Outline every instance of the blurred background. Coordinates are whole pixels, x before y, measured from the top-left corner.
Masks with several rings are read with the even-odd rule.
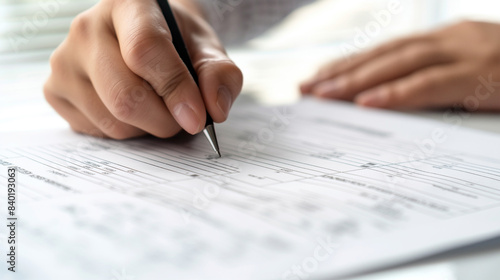
[[[8,55],[11,60],[26,58],[45,60],[56,46],[64,39],[74,16],[98,2],[97,0],[0,0],[0,56]],[[314,4],[291,16],[283,25],[290,29],[282,28],[283,34],[277,37],[268,44],[258,44],[269,48],[285,48],[329,43],[347,40],[352,36],[354,28],[361,27],[371,19],[371,14],[386,7],[389,0],[319,0]],[[395,17],[393,22],[376,41],[383,40],[389,36],[393,36],[430,28],[462,19],[469,19],[499,21],[500,2],[491,0],[402,0],[403,12]],[[301,30],[309,31],[301,34]]]
[[[389,24],[368,34],[368,40],[363,44],[356,44],[356,37],[361,32],[367,33],[365,28],[375,21],[377,12],[386,9],[390,0],[318,0],[313,4],[304,7],[293,13],[280,24],[271,28],[261,36],[243,45],[231,47],[228,52],[242,69],[245,75],[244,95],[263,104],[283,104],[293,102],[299,98],[297,84],[313,73],[319,65],[331,59],[344,57],[350,54],[346,50],[364,51],[377,44],[398,37],[432,29],[466,19],[493,21],[500,21],[500,1],[484,0],[401,0],[402,11],[391,18]],[[0,132],[52,128],[66,126],[65,122],[55,114],[43,99],[42,86],[49,73],[48,59],[51,53],[65,37],[74,16],[98,2],[94,0],[0,0]],[[366,280],[385,279],[426,279],[430,280],[499,279],[500,250],[492,248],[492,250],[474,255],[460,256],[365,278]],[[498,127],[498,117],[480,115],[470,120],[476,128]]]
[[[361,46],[354,43],[360,31],[366,34],[366,28],[376,20],[376,14],[386,8],[390,0],[320,0],[293,13],[280,24],[273,27],[261,36],[243,45],[230,47],[229,53],[242,69],[245,75],[244,95],[266,104],[281,104],[295,102],[299,97],[297,84],[315,71],[319,65],[331,59],[347,56],[346,49],[364,51],[375,45],[393,38],[427,30],[465,19],[499,21],[500,2],[491,0],[400,0],[402,11],[391,18],[389,24],[369,33],[368,40]],[[49,72],[48,61],[50,55],[57,45],[64,40],[72,20],[77,14],[98,2],[97,0],[0,0],[0,99],[0,130],[14,130],[52,126],[60,126],[63,122],[58,118],[53,118],[51,109],[44,103],[42,95],[42,85]],[[38,122],[33,122],[34,113]],[[21,108],[13,107],[22,104]]]

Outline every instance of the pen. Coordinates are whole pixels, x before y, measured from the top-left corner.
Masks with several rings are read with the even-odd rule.
[[[171,33],[172,41],[177,52],[189,71],[194,80],[199,88],[199,83],[198,76],[193,66],[188,52],[171,8],[167,0],[157,0]],[[213,120],[207,111],[207,113],[205,128],[203,131],[210,144],[219,157],[221,157],[221,155],[215,131]]]

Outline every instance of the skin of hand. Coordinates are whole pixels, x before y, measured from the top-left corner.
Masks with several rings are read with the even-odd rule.
[[[500,111],[500,28],[498,24],[479,22],[463,22],[427,34],[408,37],[387,43],[367,52],[356,55],[349,59],[333,62],[321,68],[315,76],[301,84],[301,92],[319,97],[353,101],[362,106],[392,109],[411,109],[457,107],[475,111]]]
[[[149,134],[162,138],[172,137],[183,129],[192,134],[203,131],[206,120],[207,110],[215,122],[225,122],[231,107],[241,90],[243,79],[241,71],[229,58],[214,32],[205,20],[199,8],[188,0],[174,0],[170,2],[199,78],[199,89],[174,48],[167,25],[156,0],[103,0],[91,8],[77,16],[72,23],[68,37],[55,51],[50,59],[51,73],[43,89],[47,100],[75,131],[100,137],[119,139],[131,138]]]

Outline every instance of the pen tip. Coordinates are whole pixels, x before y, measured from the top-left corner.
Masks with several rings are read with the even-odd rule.
[[[206,127],[203,131],[205,135],[212,147],[219,157],[220,159],[221,155],[219,147],[218,142],[213,124],[211,124],[207,126]]]

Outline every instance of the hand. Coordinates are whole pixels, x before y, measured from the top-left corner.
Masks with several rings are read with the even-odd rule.
[[[199,133],[205,126],[207,109],[215,122],[223,122],[227,117],[231,106],[242,88],[242,73],[227,56],[216,35],[193,4],[186,0],[171,1],[171,5],[186,43],[194,66],[199,76],[200,90],[195,83],[171,42],[170,32],[157,2],[153,0],[102,0],[97,5],[78,16],[72,23],[68,37],[54,52],[50,61],[52,72],[44,87],[45,98],[62,117],[66,119],[75,131],[97,136],[123,139],[149,134],[164,138],[173,136],[183,129],[192,134]]]
[[[459,106],[471,110],[500,110],[500,82],[500,25],[491,23],[471,22],[464,22],[429,34],[410,37],[385,44],[371,51],[357,55],[350,59],[332,63],[324,67],[312,78],[301,85],[301,91],[305,94],[312,94],[319,97],[347,100],[353,100],[359,105],[373,107],[399,109],[413,109],[454,106]]]

